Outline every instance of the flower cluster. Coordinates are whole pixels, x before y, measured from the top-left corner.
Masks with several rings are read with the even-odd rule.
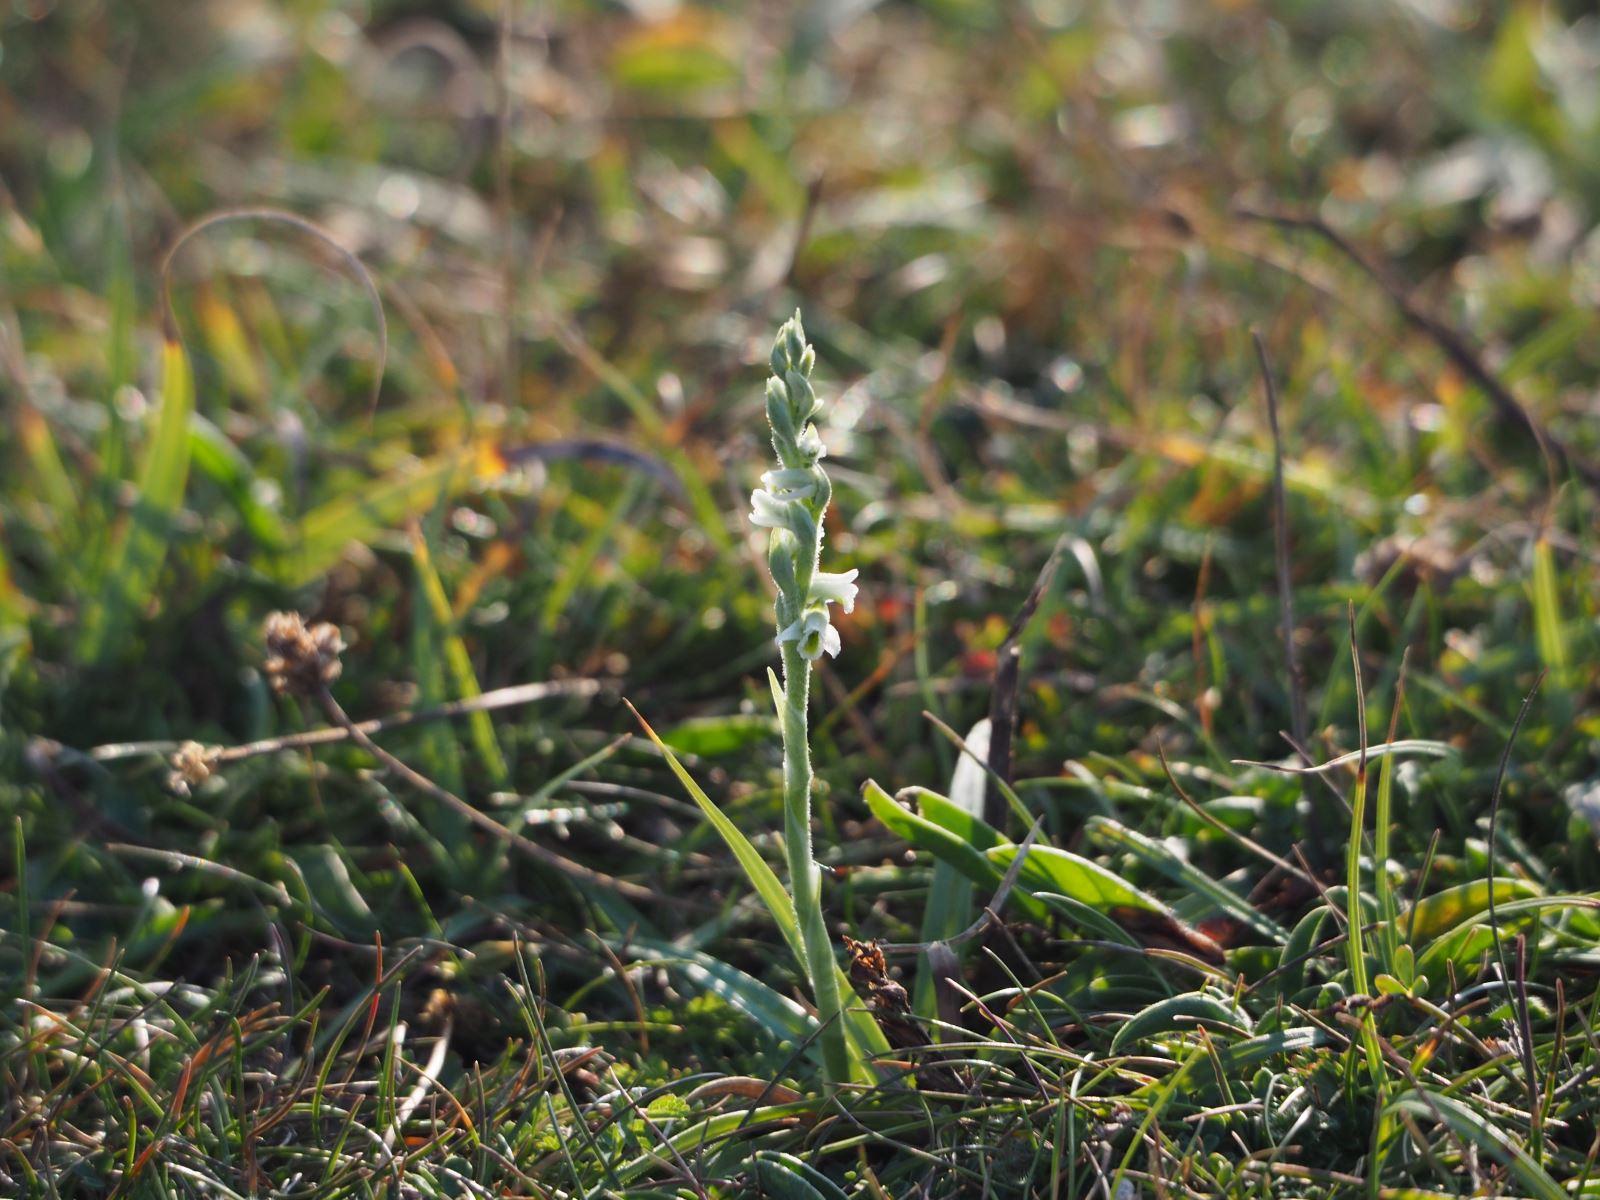
[[[847,614],[854,609],[857,570],[833,574],[818,570],[824,517],[832,487],[820,463],[826,452],[813,422],[821,406],[809,379],[815,362],[815,349],[806,344],[799,310],[778,332],[770,359],[772,374],[766,385],[766,409],[779,468],[761,475],[762,488],[752,494],[752,524],[772,530],[768,555],[769,569],[778,587],[777,620],[779,645],[792,642],[809,662],[825,653],[835,657],[840,649],[840,637],[829,621],[829,604],[840,603]]]

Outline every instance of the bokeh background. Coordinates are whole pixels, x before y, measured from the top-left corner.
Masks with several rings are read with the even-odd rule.
[[[634,1006],[583,929],[627,930],[640,914],[507,854],[346,747],[255,756],[176,796],[160,751],[185,740],[231,746],[321,723],[265,685],[259,627],[278,608],[337,623],[349,645],[337,696],[354,717],[377,717],[526,682],[604,679],[604,691],[393,733],[385,744],[437,781],[564,853],[702,905],[693,945],[749,967],[771,957],[722,848],[636,731],[625,694],[763,848],[780,824],[765,668],[774,660],[762,548],[743,516],[766,456],[760,392],[772,330],[799,305],[815,344],[834,491],[827,563],[861,568],[863,597],[821,679],[815,722],[830,910],[857,929],[910,938],[920,876],[854,797],[863,780],[946,787],[956,756],[924,711],[963,732],[985,714],[1006,629],[1053,550],[1059,562],[1024,632],[1015,768],[1059,844],[1076,846],[1091,812],[1191,844],[1219,874],[1241,862],[1166,795],[1157,746],[1226,821],[1281,849],[1307,828],[1301,785],[1234,765],[1285,754],[1291,707],[1273,543],[1273,441],[1252,330],[1259,332],[1280,399],[1297,646],[1314,758],[1357,745],[1346,615],[1352,604],[1378,739],[1409,647],[1400,735],[1451,744],[1457,756],[1400,770],[1399,839],[1417,861],[1438,829],[1437,883],[1482,870],[1487,793],[1519,701],[1542,669],[1550,673],[1511,774],[1504,854],[1532,879],[1594,887],[1597,796],[1595,504],[1589,464],[1600,461],[1600,20],[1588,4],[1462,0],[816,3],[391,3],[381,0],[0,0],[0,806],[14,847],[0,881],[70,954],[43,962],[56,995],[81,987],[113,938],[130,971],[203,979],[258,952],[353,997],[372,964],[335,946],[432,938],[477,947],[478,958],[397,983],[409,1013],[441,987],[482,1006],[483,1057],[519,1020],[494,982],[511,931],[546,944],[550,986],[568,1010],[624,1019]],[[640,1058],[643,1078],[748,1040],[704,994],[651,992],[679,1024]],[[161,439],[163,327],[178,335],[192,365],[195,420]],[[1436,320],[1548,433],[1542,445],[1406,307]],[[150,740],[156,753],[91,750]],[[662,910],[662,939],[690,926]]]

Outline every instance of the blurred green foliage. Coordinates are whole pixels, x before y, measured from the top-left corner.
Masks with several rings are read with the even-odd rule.
[[[479,1061],[518,1122],[501,1152],[563,1188],[662,1179],[642,1120],[610,1151],[527,1098],[507,1046],[606,1044],[634,1087],[695,1070],[809,1079],[780,957],[711,833],[646,746],[614,692],[627,694],[764,854],[778,825],[777,750],[766,720],[771,610],[744,511],[760,465],[764,339],[799,302],[817,348],[835,490],[829,547],[862,571],[863,595],[815,716],[829,910],[860,936],[919,937],[930,871],[854,797],[864,781],[946,788],[957,756],[921,713],[966,731],[983,715],[1006,626],[1059,539],[1068,549],[1023,639],[1016,785],[1068,883],[1103,871],[1191,927],[1261,907],[1262,862],[1174,797],[1157,751],[1208,814],[1281,854],[1315,828],[1317,864],[1343,864],[1348,793],[1237,764],[1287,755],[1288,674],[1278,632],[1270,432],[1249,331],[1260,329],[1282,399],[1294,611],[1317,760],[1357,748],[1346,616],[1353,602],[1376,744],[1410,653],[1396,736],[1450,748],[1394,767],[1390,871],[1403,913],[1423,890],[1455,898],[1413,945],[1384,926],[1373,964],[1416,1009],[1486,984],[1487,812],[1497,763],[1523,694],[1550,669],[1510,763],[1497,848],[1511,930],[1530,939],[1540,1071],[1573,1079],[1588,1063],[1555,1039],[1554,981],[1575,1009],[1593,1001],[1592,919],[1554,899],[1599,888],[1595,495],[1399,313],[1384,285],[1321,238],[1247,216],[1266,211],[1327,222],[1466,346],[1579,461],[1600,463],[1600,22],[1586,4],[1457,0],[735,4],[330,0],[0,0],[0,810],[9,847],[0,878],[1,990],[68,1011],[110,961],[134,989],[167,980],[211,991],[159,1010],[175,1039],[148,1063],[150,1112],[83,1102],[111,1155],[83,1151],[58,1194],[92,1195],[159,1130],[199,1147],[200,1035],[272,1002],[283,1020],[238,1058],[270,1073],[324,986],[322,1034],[366,1021],[372,934],[419,957],[382,986],[387,1019],[419,1021],[435,988],[474,1008],[444,1070],[455,1096]],[[336,695],[357,720],[544,679],[607,678],[614,690],[386,733],[383,744],[509,827],[684,902],[649,912],[531,865],[344,745],[242,758],[180,797],[161,754],[89,753],[126,740],[230,746],[316,727],[323,714],[271,694],[261,673],[260,621],[282,607],[338,624],[350,645]],[[1227,952],[1252,983],[1277,966],[1291,979],[1248,1001],[1257,1039],[1234,1040],[1236,1104],[1260,1082],[1264,1123],[1225,1130],[1267,1148],[1293,1125],[1310,1168],[1339,1172],[1370,1150],[1375,1111],[1452,1130],[1446,1164],[1470,1141],[1534,1195],[1544,1183],[1464,1113],[1358,1090],[1331,1033],[1286,1068],[1277,1001],[1326,1007],[1348,986],[1344,948],[1292,968],[1260,930]],[[1169,1122],[1214,1192],[1247,1185],[1223,1128],[1123,1078],[1092,1117],[1024,1119],[1032,1172],[1086,1189],[1097,1144],[1136,1145],[1110,1097]],[[1145,1013],[1142,1031],[1234,1003],[1183,979],[1045,943],[1071,973],[1043,1027]],[[0,1094],[63,1083],[7,1005]],[[1551,1172],[1576,1181],[1594,1121],[1586,1107],[1551,1122]],[[1331,892],[1269,914],[1305,946],[1351,904]],[[194,1163],[244,1189],[246,1139],[221,1121]],[[1072,897],[1037,920],[1106,942],[1131,935]],[[1370,1167],[1398,1187],[1444,1186],[1408,1149]],[[1012,851],[967,843],[940,861],[991,877]],[[1524,1102],[1507,1067],[1481,1112]],[[1518,1155],[1543,1154],[1537,1123],[1514,1117]],[[1498,1037],[1511,1009],[1500,1000],[1473,1036]],[[673,962],[623,978],[611,955]],[[32,1119],[7,1099],[0,1143]],[[1420,1057],[1425,1030],[1380,1026]]]

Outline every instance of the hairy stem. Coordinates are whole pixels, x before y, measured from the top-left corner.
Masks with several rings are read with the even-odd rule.
[[[826,1077],[833,1087],[850,1077],[850,1063],[842,1017],[842,1005],[837,968],[821,904],[820,872],[814,858],[810,824],[813,775],[809,751],[807,707],[811,666],[792,641],[783,646],[784,700],[781,717],[784,757],[785,847],[792,894],[819,1019]]]

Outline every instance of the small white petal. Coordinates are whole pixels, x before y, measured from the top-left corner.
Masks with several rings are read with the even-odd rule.
[[[841,641],[840,636],[836,628],[829,624],[823,629],[821,647],[830,657],[837,657],[841,649]]]
[[[814,425],[807,425],[797,439],[797,446],[801,453],[811,460],[819,460],[826,456],[826,449]]]
[[[829,623],[826,609],[822,607],[810,607],[804,612],[801,617],[778,634],[777,641],[781,643],[788,641],[796,642],[801,655],[809,660],[815,660],[825,652],[831,656],[838,656],[841,645],[838,633]]]
[[[818,572],[813,575],[807,602],[824,604],[836,602],[840,603],[845,613],[852,613],[859,588],[853,582],[858,574],[857,568],[841,573]]]
[[[778,529],[790,527],[789,511],[792,501],[785,499],[781,499],[764,490],[758,490],[752,493],[752,523],[754,526]]]
[[[761,476],[762,483],[774,496],[784,499],[807,499],[814,495],[817,489],[817,480],[809,469],[793,468],[768,471]]]

